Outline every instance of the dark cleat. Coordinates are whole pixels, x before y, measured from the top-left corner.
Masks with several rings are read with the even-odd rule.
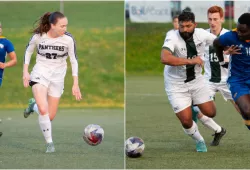
[[[222,137],[226,134],[226,128],[225,130],[222,126],[221,129],[222,129],[221,132],[213,134],[212,136],[214,136],[214,138],[210,145],[211,146],[218,146]]]

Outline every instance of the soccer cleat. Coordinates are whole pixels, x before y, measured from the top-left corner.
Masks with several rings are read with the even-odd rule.
[[[55,148],[53,142],[49,143],[47,143],[47,148],[46,153],[51,153],[55,152]]]
[[[207,152],[207,148],[205,142],[206,141],[197,141],[196,144],[196,148],[197,152]]]
[[[214,138],[210,145],[211,146],[218,146],[222,137],[226,134],[226,128],[225,130],[222,126],[221,128],[221,132],[213,134],[212,136],[214,136]]]
[[[29,99],[28,109],[27,107],[24,111],[24,118],[27,118],[30,114],[34,112],[33,108],[34,108],[35,103],[36,103],[34,98],[30,98],[32,99]]]

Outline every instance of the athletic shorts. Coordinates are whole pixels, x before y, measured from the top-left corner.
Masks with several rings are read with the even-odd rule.
[[[66,74],[66,70],[65,68],[53,70],[41,65],[37,64],[36,64],[33,69],[30,76],[30,85],[38,83],[48,88],[48,95],[54,97],[61,97],[62,93],[63,95],[64,83],[64,79]]]
[[[213,100],[213,97],[211,91],[210,91],[208,86],[203,76],[186,83],[182,82],[175,82],[167,81],[165,78],[165,90],[167,94],[170,103],[174,112],[177,113],[183,110],[192,105],[196,105],[208,102]]]

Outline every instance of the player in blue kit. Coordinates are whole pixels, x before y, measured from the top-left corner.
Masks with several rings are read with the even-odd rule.
[[[2,27],[0,22],[0,87],[1,87],[3,79],[3,75],[4,71],[7,67],[11,67],[15,65],[17,63],[17,59],[13,44],[7,39],[3,36],[2,35]],[[10,61],[6,62],[6,54],[8,54],[8,56],[10,59]],[[4,133],[0,132],[0,136],[2,136],[2,134]]]
[[[245,124],[250,131],[250,13],[244,13],[238,18],[237,28],[231,31],[226,33],[214,40],[214,46],[216,49],[216,53],[219,59],[221,65],[227,66],[228,64],[224,62],[223,53],[223,49],[233,45],[235,49],[231,51],[231,55],[229,63],[229,70],[229,74],[227,82],[233,98],[240,110],[242,116],[245,121]]]

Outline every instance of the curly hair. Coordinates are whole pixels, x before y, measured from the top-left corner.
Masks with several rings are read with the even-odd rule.
[[[182,11],[182,12],[178,17],[179,22],[185,22],[190,21],[194,23],[195,21],[195,16],[193,12],[187,11],[183,10],[185,11]]]

